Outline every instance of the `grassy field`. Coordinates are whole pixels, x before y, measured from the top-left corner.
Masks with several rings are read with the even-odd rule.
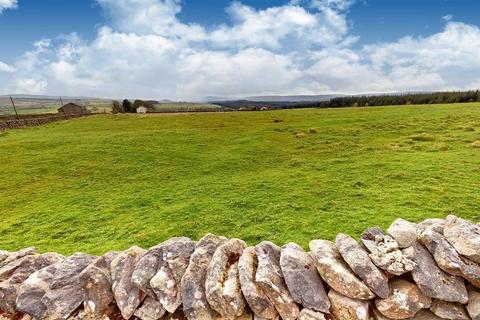
[[[43,251],[56,250],[66,254],[79,250],[99,254],[107,250],[124,249],[133,244],[149,247],[174,235],[185,235],[196,239],[208,232],[242,238],[253,244],[266,238],[280,244],[293,240],[305,246],[311,238],[331,238],[341,231],[358,237],[364,229],[377,224],[386,228],[397,216],[415,221],[454,213],[476,221],[480,219],[480,103],[456,105],[412,106],[364,108],[166,115],[101,115],[0,133],[0,248],[11,250],[34,244]]]
[[[59,99],[23,98],[15,98],[14,100],[16,105],[17,113],[22,115],[29,114],[57,113],[58,109],[62,105]],[[111,101],[98,99],[75,99],[73,100],[65,100],[63,103],[73,102],[78,104],[85,105],[87,109],[94,113],[111,112]],[[9,99],[4,96],[0,96],[0,116],[5,115],[16,115]]]
[[[174,102],[169,103],[161,103],[154,105],[157,112],[162,112],[171,111],[169,112],[193,111],[197,110],[204,111],[217,111],[221,109],[221,106],[213,104],[203,103],[190,103]]]

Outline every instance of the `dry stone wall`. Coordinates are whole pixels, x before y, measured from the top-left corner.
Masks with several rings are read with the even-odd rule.
[[[345,234],[339,234],[334,241],[312,240],[307,251],[292,242],[281,247],[265,240],[252,248],[240,239],[230,239],[210,234],[196,242],[184,237],[173,238],[147,250],[136,246],[121,252],[109,252],[100,257],[81,253],[66,257],[55,253],[39,253],[33,247],[14,252],[0,251],[0,319],[67,319],[76,320],[99,319],[135,319],[148,320],[171,319],[206,320],[238,319],[283,320],[369,320],[407,319],[426,320],[448,319],[453,320],[480,320],[480,226],[451,215],[444,219],[430,219],[416,225],[398,218],[385,232],[376,227],[366,230],[359,241]]]
[[[8,116],[0,116],[0,131],[9,129],[13,129],[33,126],[37,126],[53,122],[71,119],[93,115],[95,115],[91,113],[85,114],[48,114],[30,115]]]

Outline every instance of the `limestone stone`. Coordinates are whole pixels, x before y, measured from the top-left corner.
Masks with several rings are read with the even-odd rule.
[[[295,320],[299,315],[300,310],[299,309],[289,292],[283,278],[280,266],[280,255],[281,249],[273,243],[266,241],[264,241],[255,246],[255,251],[258,261],[255,279],[257,283],[262,289],[273,304],[280,316],[284,320]]]
[[[112,290],[115,300],[124,319],[130,319],[145,297],[145,293],[140,290],[132,281],[132,275],[135,269],[136,264],[139,262],[146,250],[136,246],[134,246],[120,253],[113,260],[111,264]]]
[[[434,300],[430,308],[431,311],[440,318],[452,320],[471,320],[464,306],[457,303],[447,302],[440,300]]]
[[[257,257],[255,253],[255,249],[252,247],[247,247],[243,252],[239,260],[238,269],[239,267],[239,278],[242,292],[248,304],[254,313],[255,319],[277,319],[278,314],[273,304],[258,284],[255,279],[258,263]]]
[[[432,313],[430,310],[426,309],[422,309],[417,312],[413,317],[407,319],[410,320],[445,320],[441,318]],[[373,307],[373,319],[376,320],[394,320],[386,317]]]
[[[330,303],[321,279],[316,268],[312,257],[299,246],[293,243],[290,243],[282,247],[280,258],[280,263],[281,269],[285,282],[290,293],[295,302],[304,306],[305,310],[311,309],[327,313],[330,308]]]
[[[196,245],[195,250],[191,256],[189,265],[185,272],[181,282],[181,291],[183,303],[183,310],[186,316],[190,320],[204,320],[215,319],[216,313],[208,304],[206,299],[205,284],[207,269],[214,253],[218,247],[226,242],[226,238],[217,236],[212,234],[206,234]]]
[[[8,313],[14,313],[17,309],[16,301],[21,284],[31,275],[37,271],[45,267],[55,263],[63,259],[63,256],[53,253],[46,253],[44,254],[33,254],[23,255],[17,259],[13,259],[7,264],[0,268],[0,277],[3,281],[0,284],[0,309]]]
[[[466,308],[472,320],[480,320],[480,292],[476,290],[473,288],[469,288],[469,300],[467,306],[466,304]]]
[[[446,219],[444,230],[444,234],[448,241],[453,245],[457,252],[473,261],[480,263],[480,227],[465,220],[450,214]]]
[[[429,297],[450,302],[458,302],[464,304],[468,302],[468,294],[463,279],[446,273],[439,268],[435,262],[435,260],[426,248],[418,242],[416,242],[413,247],[416,266],[412,272],[413,279],[423,293]]]
[[[0,269],[14,261],[22,258],[26,256],[31,255],[38,254],[38,253],[35,247],[30,247],[23,249],[16,252],[10,253],[4,260],[0,262]],[[0,281],[2,279],[0,274]]]
[[[437,316],[430,311],[426,309],[422,309],[424,310],[421,310],[413,317],[409,320],[445,320]]]
[[[157,272],[159,268],[160,259],[162,254],[162,247],[163,243],[152,247],[145,252],[136,265],[132,275],[132,282],[141,290],[146,294],[152,298],[156,298],[156,295],[150,285],[150,282]]]
[[[106,314],[102,316],[97,316],[87,313],[85,310],[81,309],[78,310],[70,316],[67,320],[119,320],[123,319],[120,312],[116,306],[116,305],[112,304]]]
[[[417,233],[417,235],[419,235],[427,228],[432,228],[434,231],[439,233],[443,235],[444,226],[445,224],[445,220],[443,219],[433,218],[435,219],[427,219],[421,222],[416,225]]]
[[[59,257],[56,262],[33,273],[19,286],[16,301],[16,307],[17,311],[27,314],[37,319],[42,319],[46,316],[47,306],[42,302],[42,298],[49,289],[49,285],[53,278],[55,273],[59,266],[59,262],[63,260],[63,257]]]
[[[355,299],[350,298],[339,293],[334,290],[329,290],[328,296],[331,302],[331,312],[332,316],[336,319],[347,320],[369,320],[369,305],[368,301]]]
[[[81,310],[77,312],[76,312],[70,316],[67,320],[109,320],[111,319],[107,316],[100,317],[94,318],[86,313],[85,310]]]
[[[166,311],[160,302],[154,298],[147,296],[140,307],[135,311],[134,316],[142,320],[158,320],[162,318]]]
[[[150,286],[156,297],[167,311],[173,314],[182,303],[181,286],[182,278],[189,264],[190,258],[195,249],[195,242],[185,237],[180,237],[176,238],[173,238],[163,243],[157,271],[150,281]]]
[[[424,308],[428,308],[432,302],[431,298],[424,295],[416,285],[405,280],[401,279],[396,279],[391,282],[392,293],[386,298],[379,298],[375,300],[376,309],[387,318],[394,319],[406,319],[412,317],[420,310]]]
[[[416,242],[417,238],[416,226],[412,223],[400,218],[394,221],[387,230],[387,233],[394,238],[397,242],[400,248],[407,248],[411,246]]]
[[[231,239],[217,248],[207,269],[206,280],[205,284],[207,300],[211,307],[221,315],[225,319],[234,319],[240,316],[244,313],[246,303],[243,297],[241,290],[238,273],[238,261],[246,246],[244,241],[237,239]]]
[[[373,252],[377,250],[378,243],[381,238],[384,237],[384,232],[378,227],[373,227],[365,230],[362,235],[360,240],[367,249],[369,252]],[[395,248],[399,248],[397,243],[396,242]],[[392,240],[394,239],[390,237]]]
[[[17,314],[4,314],[0,309],[0,320],[33,320],[32,317],[31,317],[27,315],[21,314],[15,313]]]
[[[0,263],[2,262],[9,257],[12,253],[8,251],[2,250],[0,250]]]
[[[336,245],[342,257],[354,273],[379,297],[385,298],[389,295],[390,291],[387,277],[383,272],[379,270],[371,260],[367,252],[363,247],[359,245],[357,241],[351,237],[345,234],[338,234],[336,238]]]
[[[88,265],[94,261],[98,257],[82,253],[76,253],[70,256],[58,263],[55,272],[50,280],[48,289],[45,294],[41,299],[42,303],[47,307],[46,311],[47,319],[66,319],[76,310],[82,305],[85,295],[80,280],[80,274]]]
[[[442,234],[436,231],[435,227],[432,226],[425,228],[423,232],[419,234],[419,240],[429,251],[433,256],[438,266],[444,271],[452,275],[460,276],[464,278],[474,285],[480,288],[480,265],[461,256],[458,253],[455,249],[446,239]]]
[[[334,243],[324,240],[314,240],[309,243],[312,256],[318,271],[320,275],[327,284],[336,291],[344,295],[353,299],[367,300],[375,298],[375,294],[359,279],[353,273],[342,259]]]
[[[234,320],[253,320],[254,316],[250,310],[246,309],[245,309],[243,314],[239,316],[234,318]],[[227,320],[227,318],[222,317],[219,313],[214,320]],[[255,318],[255,319],[259,319],[257,318]]]
[[[372,307],[373,319],[376,320],[393,320],[391,319],[390,319],[385,316],[379,311],[374,307]]]
[[[111,266],[112,261],[118,256],[119,252],[109,252],[98,258],[84,269],[80,274],[80,282],[85,294],[84,299],[84,310],[87,315],[91,315],[93,317],[100,317],[106,315],[110,309],[110,305],[114,300],[112,289]]]
[[[298,320],[326,320],[324,314],[315,310],[305,308],[300,311],[300,316],[299,314]]]
[[[368,229],[362,234],[361,241],[370,252],[369,256],[374,264],[381,269],[392,275],[401,275],[411,271],[415,266],[413,259],[413,249],[409,247],[401,250],[397,242],[397,241],[390,236],[383,234],[382,230],[377,227]]]
[[[180,307],[176,312],[172,314],[170,313],[166,313],[162,318],[162,320],[185,320],[187,319],[185,315],[181,309]]]

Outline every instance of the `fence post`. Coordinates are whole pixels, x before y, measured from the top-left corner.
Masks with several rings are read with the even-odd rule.
[[[10,99],[13,106],[14,111],[16,115],[16,118],[19,119],[19,118],[16,108],[13,98],[10,96]]]

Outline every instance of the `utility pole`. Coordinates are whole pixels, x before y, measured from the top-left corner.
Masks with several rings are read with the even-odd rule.
[[[63,103],[63,101],[61,95],[59,98],[60,98],[61,106],[65,105]]]
[[[16,115],[16,118],[19,119],[19,118],[16,108],[13,98],[10,96],[10,98],[14,111]]]

